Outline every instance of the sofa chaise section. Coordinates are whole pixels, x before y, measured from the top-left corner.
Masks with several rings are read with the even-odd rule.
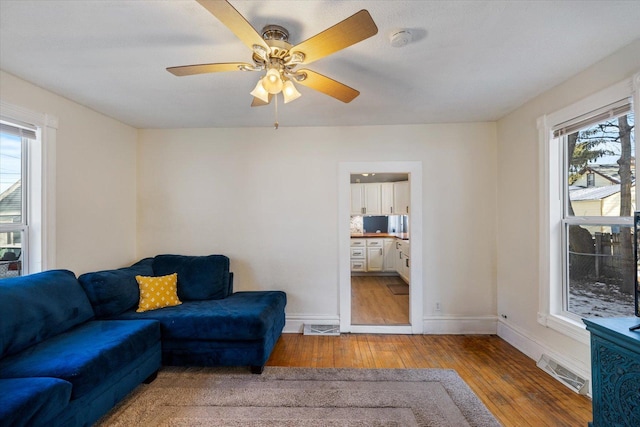
[[[285,317],[286,293],[279,291],[256,291],[254,292],[236,292],[223,299],[217,300],[186,301],[178,306],[140,313],[130,310],[118,316],[117,319],[154,319],[160,322],[162,333],[162,360],[164,365],[185,366],[250,366],[253,372],[261,372],[284,327]]]

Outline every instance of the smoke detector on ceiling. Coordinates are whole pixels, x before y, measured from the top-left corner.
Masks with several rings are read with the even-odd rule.
[[[390,35],[390,40],[391,46],[396,47],[402,47],[406,45],[412,41],[412,35],[409,29],[401,29],[393,31]]]

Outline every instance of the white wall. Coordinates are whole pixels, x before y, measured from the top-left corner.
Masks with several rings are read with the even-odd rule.
[[[123,266],[135,260],[136,250],[136,152],[137,130],[71,101],[36,86],[0,70],[0,98],[5,102],[39,113],[51,114],[59,119],[56,143],[56,213],[56,267],[69,269],[78,274],[89,271]]]
[[[491,317],[496,315],[496,130],[495,123],[398,126],[321,128],[282,128],[145,130],[139,130],[138,174],[138,257],[163,253],[198,254],[222,253],[230,257],[237,290],[280,289],[288,293],[288,316],[338,316],[338,162],[423,161],[424,284],[425,317]],[[442,312],[433,312],[433,302],[441,301]],[[280,121],[286,123],[286,111]]]
[[[498,122],[498,228],[498,313],[506,315],[499,327],[499,334],[531,357],[537,359],[542,351],[557,355],[584,373],[589,371],[589,347],[543,326],[537,323],[539,281],[538,250],[539,222],[539,204],[538,200],[540,176],[538,165],[538,136],[536,121],[542,115],[552,113],[600,90],[631,76],[640,70],[640,39],[588,69],[522,106]]]

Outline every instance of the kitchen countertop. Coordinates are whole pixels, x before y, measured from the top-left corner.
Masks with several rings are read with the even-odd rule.
[[[398,238],[404,240],[409,240],[409,233],[357,233],[355,234],[351,234],[351,238],[385,238],[389,237]]]

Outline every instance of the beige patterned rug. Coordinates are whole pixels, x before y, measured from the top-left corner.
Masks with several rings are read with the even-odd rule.
[[[250,374],[247,369],[225,368],[183,368],[165,367],[160,372],[157,379],[149,385],[141,385],[113,410],[99,421],[95,426],[267,426],[451,426],[455,427],[472,426],[483,427],[500,425],[478,398],[454,370],[426,369],[324,369],[266,367],[262,375]]]

